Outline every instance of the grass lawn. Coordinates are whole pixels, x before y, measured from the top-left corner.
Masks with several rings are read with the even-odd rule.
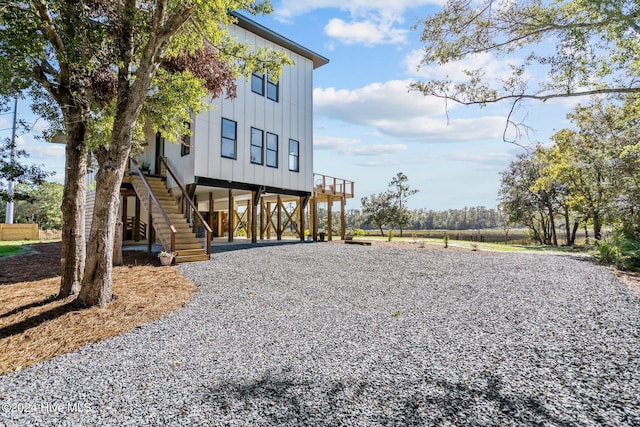
[[[38,243],[34,241],[0,241],[0,257],[29,254],[33,252],[33,250],[25,245],[29,244]]]

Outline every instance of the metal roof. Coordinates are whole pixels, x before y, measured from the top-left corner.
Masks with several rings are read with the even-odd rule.
[[[281,35],[254,21],[236,12],[231,12],[231,15],[237,19],[236,25],[263,38],[287,49],[308,59],[312,60],[314,69],[318,68],[329,63],[329,59],[322,56]]]

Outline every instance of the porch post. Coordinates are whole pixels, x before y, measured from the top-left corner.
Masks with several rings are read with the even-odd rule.
[[[332,195],[328,195],[328,199],[327,206],[328,204],[327,221],[327,240],[330,241],[332,240],[332,211],[333,199]]]
[[[234,224],[235,222],[235,209],[234,200],[233,196],[232,189],[229,189],[228,194],[228,241],[229,243],[233,242],[233,236],[235,228]]]
[[[264,240],[265,236],[264,227],[265,229],[265,206],[263,198],[261,196],[260,201],[260,240]]]
[[[121,242],[125,240],[126,238],[126,232],[128,223],[127,219],[128,205],[128,198],[129,197],[125,196],[122,199],[122,217]],[[121,260],[120,264],[116,264],[121,266],[122,262]]]
[[[214,204],[213,193],[209,191],[209,219],[208,217],[209,222],[209,226],[212,230],[213,232],[214,224]],[[217,235],[219,230],[215,230],[215,234]]]
[[[340,200],[341,210],[340,214],[341,216],[341,229],[340,227],[341,239],[344,240],[345,238],[346,231],[345,216],[345,199],[344,195],[343,195]]]
[[[136,194],[135,203],[135,209],[133,231],[133,237],[136,242],[140,241],[140,221],[141,207],[141,203],[139,198]]]
[[[298,220],[300,231],[299,236],[301,241],[305,241],[305,207],[304,200],[303,196],[298,198],[299,208],[299,222]]]
[[[277,240],[281,240],[282,238],[282,204],[281,197],[279,194],[277,197],[277,231],[276,229],[277,236]]]
[[[253,243],[257,243],[257,207],[256,200],[258,192],[252,190],[251,209],[251,223],[250,227],[251,241]]]

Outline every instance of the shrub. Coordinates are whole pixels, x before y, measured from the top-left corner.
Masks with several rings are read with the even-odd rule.
[[[353,236],[356,237],[364,237],[366,235],[364,230],[358,228],[353,231]]]
[[[621,269],[636,269],[640,268],[640,241],[634,238],[631,233],[627,233],[623,230],[617,230],[610,238],[602,240],[596,243],[596,258],[601,264],[614,265]]]

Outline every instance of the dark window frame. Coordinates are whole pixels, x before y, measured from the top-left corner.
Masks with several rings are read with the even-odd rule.
[[[221,157],[236,160],[237,158],[237,122],[226,118],[222,118],[221,125]],[[225,135],[225,122],[233,123],[234,127],[234,138],[232,139]],[[225,150],[224,152],[225,141],[233,141],[233,156],[226,155]]]
[[[267,167],[276,168],[277,170],[278,166],[279,148],[279,139],[278,135],[273,133],[267,132],[266,138],[265,163]],[[275,137],[275,149],[270,147],[270,136]],[[275,164],[271,164],[269,160],[269,153],[274,153]]]
[[[296,140],[289,138],[289,171],[296,172],[300,172],[300,142]],[[291,148],[293,143],[297,144],[296,145],[296,152],[298,153],[293,153]],[[295,165],[296,166],[292,167],[292,160],[295,160]]]
[[[276,82],[278,83],[272,81],[270,76],[268,74],[266,77],[266,88],[265,92],[267,98],[275,102],[279,102],[279,82]],[[270,89],[275,90],[275,94],[272,98],[270,91]]]
[[[250,163],[258,165],[264,165],[264,157],[265,135],[265,131],[257,128],[251,127],[250,142]],[[253,159],[253,148],[256,147],[260,149],[260,156],[259,161]],[[254,138],[254,131],[260,133],[260,145],[255,144],[254,142],[258,142]]]
[[[251,80],[251,91],[261,96],[265,96],[265,75],[260,73],[252,73]],[[260,90],[256,90],[257,82],[259,82]]]
[[[185,156],[190,155],[191,141],[191,135],[186,135],[186,134],[182,136],[181,141],[181,157]],[[189,122],[185,122],[185,127],[190,130],[191,128],[191,123]]]

